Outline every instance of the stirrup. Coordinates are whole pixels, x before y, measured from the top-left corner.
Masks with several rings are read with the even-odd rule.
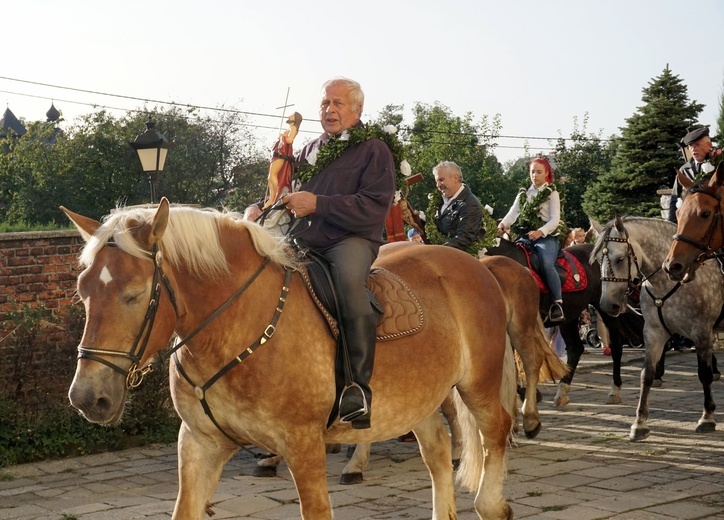
[[[340,416],[340,422],[346,423],[347,422],[351,422],[356,419],[365,415],[369,414],[369,406],[364,392],[358,384],[354,382],[344,387],[341,393],[339,402]],[[342,402],[347,391],[355,387],[359,392],[362,398],[362,407],[349,413],[344,416],[341,415]]]

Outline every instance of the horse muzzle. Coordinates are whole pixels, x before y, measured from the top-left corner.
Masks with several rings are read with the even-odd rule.
[[[119,421],[123,413],[125,405],[125,381],[118,376],[114,375],[104,378],[83,377],[77,372],[71,385],[68,395],[71,405],[78,410],[90,422],[102,424],[113,424]]]

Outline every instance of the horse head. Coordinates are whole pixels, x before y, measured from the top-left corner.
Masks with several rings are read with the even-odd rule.
[[[612,316],[618,316],[627,310],[629,287],[638,271],[638,263],[633,243],[630,239],[622,217],[617,217],[602,228],[591,255],[591,259],[597,261],[600,266],[600,277],[602,285],[600,302],[601,310]]]
[[[677,177],[682,186],[686,188],[683,194],[682,205],[677,211],[677,231],[663,267],[671,280],[686,282],[694,279],[696,270],[704,261],[715,256],[717,250],[721,249],[724,244],[724,217],[722,213],[722,199],[724,195],[724,168],[720,163],[711,179],[694,183],[679,172]]]
[[[77,293],[83,303],[86,314],[86,323],[78,351],[76,372],[69,391],[70,402],[90,421],[105,424],[116,423],[121,417],[124,409],[126,390],[138,385],[148,369],[147,365],[151,356],[166,346],[172,334],[177,312],[168,278],[163,271],[163,256],[160,246],[169,218],[169,202],[164,197],[154,214],[147,210],[130,214],[120,213],[110,216],[104,224],[61,207],[78,229],[86,244],[80,258],[80,264],[84,269],[78,278]],[[162,298],[162,292],[167,292],[170,297]]]

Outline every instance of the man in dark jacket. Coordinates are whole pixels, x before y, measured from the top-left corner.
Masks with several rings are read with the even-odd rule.
[[[437,189],[442,193],[443,202],[435,216],[436,228],[448,239],[444,244],[464,251],[476,241],[483,238],[485,231],[482,226],[483,209],[478,199],[464,183],[460,167],[452,161],[443,161],[436,166],[433,171]]]
[[[333,138],[336,143],[350,141],[349,134],[359,127],[364,99],[359,83],[345,78],[338,78],[327,82],[323,87],[320,108],[320,118],[324,133],[304,147],[298,158],[300,172],[316,165],[315,173],[301,185],[300,190],[287,195],[282,199],[293,215],[299,218],[310,216],[310,227],[300,238],[309,247],[323,256],[329,263],[336,287],[344,332],[347,343],[354,384],[345,389],[340,400],[340,419],[358,429],[370,427],[371,393],[369,383],[373,368],[376,339],[376,314],[369,299],[366,284],[371,266],[383,242],[383,231],[386,217],[393,201],[395,190],[395,165],[392,153],[383,140],[374,138],[348,145],[338,156],[322,167],[317,162],[317,154]]]
[[[706,125],[694,128],[689,128],[687,133],[682,139],[680,143],[684,152],[685,156],[690,156],[689,160],[679,169],[687,177],[692,180],[699,178],[703,175],[713,173],[715,168],[708,162],[710,153],[715,150],[711,139],[709,135],[709,129]],[[669,221],[677,223],[676,212],[679,200],[681,196],[681,187],[675,177],[672,189],[669,208]]]

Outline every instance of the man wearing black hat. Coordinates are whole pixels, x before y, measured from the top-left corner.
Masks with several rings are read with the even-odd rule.
[[[708,126],[699,126],[701,127],[690,128],[680,143],[685,156],[690,158],[679,170],[691,180],[696,179],[713,172],[714,168],[708,161],[710,154],[714,148],[711,140],[709,136],[709,130]],[[681,187],[675,177],[670,200],[669,211],[669,221],[677,223],[676,213]]]

